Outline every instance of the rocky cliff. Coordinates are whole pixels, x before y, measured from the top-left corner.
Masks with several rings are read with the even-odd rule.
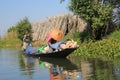
[[[81,32],[85,30],[86,29],[86,25],[87,25],[82,19],[78,18],[75,16],[71,14],[60,14],[62,15],[58,15],[46,18],[47,19],[42,20],[32,23],[33,36],[33,40],[40,40],[44,41],[45,39],[46,34],[52,30],[53,29],[61,29],[59,30],[63,31],[64,35],[65,35],[69,33],[74,29],[79,32]]]

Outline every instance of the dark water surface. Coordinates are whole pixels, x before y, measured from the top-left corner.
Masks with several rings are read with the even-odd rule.
[[[21,51],[14,49],[0,49],[0,80],[120,80],[120,59],[110,59],[108,60],[107,58],[101,59],[96,59],[90,58],[92,59],[77,57],[71,57],[68,59],[64,59],[46,58],[36,58],[30,57],[23,55]]]

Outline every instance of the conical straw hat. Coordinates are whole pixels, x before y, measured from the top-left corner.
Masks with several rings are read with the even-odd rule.
[[[51,37],[57,41],[58,41],[62,40],[64,35],[63,36],[63,32],[58,29],[55,29],[50,32]]]

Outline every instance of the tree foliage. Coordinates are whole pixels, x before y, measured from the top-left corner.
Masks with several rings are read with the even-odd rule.
[[[28,19],[29,18],[24,18],[24,19],[17,23],[17,25],[15,26],[17,29],[17,34],[19,39],[22,40],[23,40],[23,37],[26,31],[29,31],[27,32],[31,33],[31,28],[32,28],[31,24]]]
[[[91,33],[94,39],[96,39],[99,35],[100,37],[98,39],[102,38],[101,37],[101,35],[105,35],[107,32],[108,26],[109,28],[111,24],[109,23],[111,23],[112,15],[112,11],[116,4],[120,3],[120,1],[118,0],[70,0],[70,2],[68,6],[69,10],[73,12],[73,13],[81,18],[82,18],[88,22],[90,27],[91,27],[92,30]],[[61,0],[61,2],[63,1],[65,0]]]
[[[9,32],[13,32],[17,33],[18,38],[21,40],[23,40],[23,37],[26,31],[28,31],[30,34],[30,36],[32,32],[31,29],[32,27],[30,22],[29,21],[27,17],[24,18],[24,19],[20,21],[14,26],[10,27],[7,31],[9,34]]]
[[[92,30],[91,33],[92,31],[92,36],[96,39],[98,35],[98,34],[102,34],[98,31],[101,31],[98,29],[103,29],[104,27],[104,29],[108,27],[107,24],[109,24],[109,21],[110,23],[112,17],[111,16],[112,10],[113,8],[108,1],[104,2],[104,5],[101,1],[97,0],[71,0],[69,7],[70,10],[76,15],[77,15],[82,18],[86,20],[89,24]]]
[[[10,27],[7,31],[9,33],[10,32],[14,32],[18,29],[14,26]]]

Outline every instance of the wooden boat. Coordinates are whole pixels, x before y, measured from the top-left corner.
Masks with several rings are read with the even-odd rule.
[[[46,53],[39,53],[27,54],[25,55],[36,57],[51,57],[60,58],[64,58],[68,56],[70,54],[75,50],[78,48],[68,48],[60,51],[49,53],[44,54]]]

